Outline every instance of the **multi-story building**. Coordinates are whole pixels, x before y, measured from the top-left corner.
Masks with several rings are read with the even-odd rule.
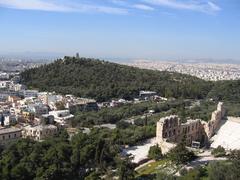
[[[24,121],[32,122],[33,121],[35,117],[34,113],[33,113],[29,111],[22,111],[22,117],[26,120]]]
[[[2,91],[1,89],[0,94],[0,100],[5,101],[7,100],[9,96],[18,96],[18,92],[14,91],[8,91],[10,90],[4,91],[6,90]]]
[[[153,91],[140,91],[139,94],[139,98],[142,99],[146,100],[150,98],[155,96],[156,94],[157,96],[157,93]]]
[[[71,113],[75,113],[77,111],[98,111],[99,109],[98,105],[97,105],[96,101],[92,100],[93,101],[88,100],[90,101],[83,101],[75,103],[68,103],[66,104],[66,108],[68,108],[69,109]]]
[[[63,125],[67,123],[67,121],[68,121],[74,118],[74,115],[70,114],[70,111],[68,110],[60,110],[58,111],[50,111],[49,114],[54,116],[54,120],[59,123]]]
[[[0,88],[9,88],[9,87],[11,83],[11,81],[0,81]]]
[[[54,124],[54,116],[52,115],[47,114],[43,114],[43,116],[42,114],[40,118],[41,124]]]
[[[23,128],[22,134],[23,138],[28,138],[39,141],[39,140],[43,140],[49,137],[56,135],[58,131],[57,127],[53,125],[40,125],[36,126],[28,126]]]
[[[11,128],[1,128],[0,131],[0,144],[2,144],[3,145],[13,141],[21,138],[22,136],[21,131],[22,133],[22,129],[17,128],[13,127],[9,127]]]
[[[28,97],[37,97],[38,93],[38,91],[36,90],[22,90],[18,93],[25,98]]]
[[[13,125],[17,123],[17,116],[15,115],[8,115],[4,117],[4,126],[8,126]]]
[[[8,96],[8,100],[7,98],[8,102],[14,103],[18,103],[16,102],[21,100],[21,98],[17,96],[16,96]]]
[[[0,79],[1,79],[5,80],[10,78],[10,75],[9,74],[4,72],[0,72]]]
[[[24,90],[27,88],[23,85],[21,84],[10,84],[9,89],[15,91],[19,91]]]
[[[52,105],[56,103],[56,102],[63,101],[63,97],[62,95],[58,95],[54,93],[48,92],[39,92],[38,95],[38,99],[39,99],[41,100],[43,104],[50,105]]]
[[[43,114],[48,114],[48,110],[49,110],[48,106],[41,104],[32,104],[28,105],[29,110],[33,113],[35,113],[33,114],[37,117],[39,117]]]

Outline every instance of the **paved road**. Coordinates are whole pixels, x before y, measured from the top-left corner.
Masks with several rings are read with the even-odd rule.
[[[182,168],[180,169],[187,168],[185,169],[190,169],[203,165],[205,165],[212,161],[218,161],[227,160],[227,158],[225,157],[213,157],[215,156],[211,155],[211,151],[209,150],[205,150],[203,153],[199,154],[198,153],[198,158],[195,160],[189,163]],[[178,176],[180,175],[178,171],[176,174]]]
[[[184,167],[188,169],[190,168],[193,168],[198,166],[206,164],[212,161],[216,161],[227,160],[227,158],[225,157],[213,157],[215,156],[211,155],[211,151],[209,150],[207,150],[202,153],[197,155],[200,156],[195,160],[191,162],[187,165]]]

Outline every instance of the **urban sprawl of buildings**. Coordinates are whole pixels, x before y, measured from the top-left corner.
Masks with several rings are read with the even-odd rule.
[[[67,129],[70,136],[78,132],[78,130],[71,127],[71,121],[74,117],[75,112],[80,111],[89,111],[93,110],[96,111],[103,107],[116,107],[128,103],[134,103],[147,100],[150,96],[157,100],[167,100],[159,96],[158,97],[156,92],[148,91],[140,91],[139,98],[132,101],[127,101],[123,99],[113,100],[109,102],[97,103],[94,99],[81,98],[70,95],[61,95],[54,92],[40,92],[37,90],[30,90],[20,83],[19,73],[0,72],[0,145],[3,145],[15,140],[22,138],[28,138],[39,141],[43,140],[48,137],[55,136],[62,128]],[[116,125],[106,124],[95,126],[96,127],[100,127],[115,128]],[[84,131],[89,129],[85,128]]]
[[[29,138],[35,140],[42,140],[48,137],[56,135],[61,128],[68,128],[69,125],[74,117],[73,113],[78,110],[97,109],[99,108],[95,100],[90,99],[78,98],[71,95],[60,95],[53,92],[40,92],[36,90],[28,90],[24,85],[20,84],[20,78],[18,73],[11,73],[1,72],[0,75],[0,144],[5,144],[17,139],[22,138]]]
[[[9,72],[18,72],[22,71],[26,69],[37,67],[47,61],[48,60],[34,60],[27,58],[11,58],[1,57],[0,55],[0,71]]]
[[[136,61],[132,63],[127,64],[129,65],[141,68],[157,70],[162,71],[176,72],[180,73],[187,74],[206,80],[214,81],[223,80],[235,80],[240,79],[240,65],[236,64],[224,64],[204,63],[180,63],[174,62],[154,61]]]
[[[93,99],[82,98],[71,95],[63,95],[52,92],[40,92],[37,90],[33,90],[27,89],[24,85],[20,83],[20,78],[19,73],[0,72],[0,145],[4,145],[16,140],[23,138],[28,138],[37,141],[41,141],[58,134],[61,129],[66,129],[70,137],[80,131],[84,133],[88,133],[92,130],[84,127],[78,128],[72,128],[72,121],[76,112],[83,111],[96,111],[102,108],[117,107],[130,103],[140,103],[138,102],[153,100],[157,102],[168,101],[169,99],[159,96],[156,92],[150,91],[140,91],[138,97],[131,101],[128,101],[124,99],[118,99],[107,102],[98,103]],[[174,115],[161,118],[157,123],[155,142],[154,140],[151,144],[158,144],[164,153],[168,152],[173,147],[185,138],[187,146],[195,148],[206,147],[211,144],[217,132],[222,125],[222,121],[225,117],[225,109],[222,102],[219,102],[217,108],[212,114],[211,119],[207,122],[200,119],[188,119],[183,122],[178,116]],[[116,124],[101,124],[93,127],[98,128],[104,127],[112,129],[116,129]],[[156,111],[150,110],[140,118],[145,118],[149,115],[153,115]],[[131,124],[135,123],[134,119],[130,118],[123,121]],[[137,155],[138,162],[147,157],[143,156],[139,159]],[[148,150],[147,148],[143,148],[144,153],[147,154]],[[130,155],[138,152],[138,148],[135,152],[130,151]],[[221,141],[216,144],[227,144]]]

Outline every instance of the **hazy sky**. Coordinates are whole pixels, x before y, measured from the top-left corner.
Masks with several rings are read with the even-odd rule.
[[[224,59],[231,58],[240,60],[240,0],[0,0],[0,53],[35,52],[50,52],[68,54],[79,52],[81,56],[118,58],[155,59],[162,60],[188,58],[203,58]]]

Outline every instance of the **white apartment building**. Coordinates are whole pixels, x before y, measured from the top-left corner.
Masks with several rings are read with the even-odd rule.
[[[15,115],[8,115],[6,116],[5,117],[4,122],[4,126],[9,126],[13,124],[17,123],[17,116]]]
[[[8,88],[10,86],[11,82],[12,81],[0,81],[0,88]]]
[[[38,99],[40,99],[43,103],[44,104],[50,105],[54,104],[59,101],[62,101],[63,100],[63,96],[62,95],[58,95],[54,93],[48,92],[39,92],[38,95]]]
[[[66,124],[66,122],[72,119],[73,117],[74,119],[74,115],[70,114],[70,111],[68,110],[61,110],[57,111],[50,111],[49,114],[54,116],[54,120],[59,123],[62,124]]]
[[[0,72],[0,79],[9,79],[10,77],[10,75],[9,74],[4,72]]]
[[[10,84],[9,87],[10,90],[17,91],[25,90],[26,88],[24,85],[20,84]]]

